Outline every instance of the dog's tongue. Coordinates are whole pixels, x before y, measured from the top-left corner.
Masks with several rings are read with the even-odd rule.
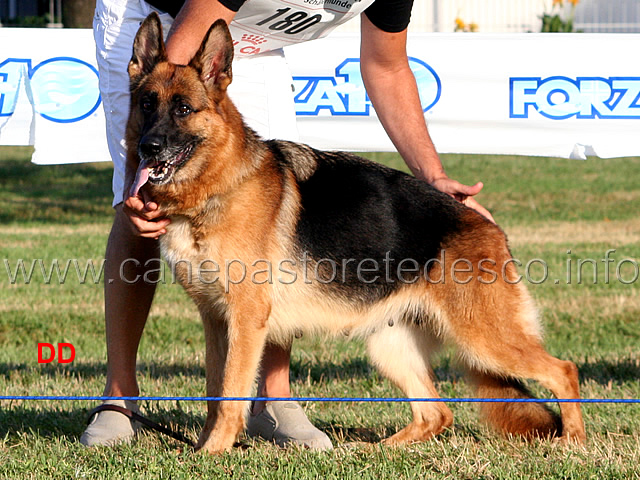
[[[130,190],[130,196],[133,197],[137,196],[140,189],[148,180],[149,176],[149,168],[141,164],[138,169],[136,173],[135,181]]]

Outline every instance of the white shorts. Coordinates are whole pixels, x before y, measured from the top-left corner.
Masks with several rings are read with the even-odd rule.
[[[143,0],[97,0],[93,25],[99,71],[99,85],[105,113],[108,145],[114,168],[113,180],[114,206],[123,201],[123,195],[126,157],[124,138],[129,108],[129,82],[127,67],[132,54],[133,41],[140,24],[149,13],[155,10]],[[282,49],[251,57],[235,60],[233,64],[233,81],[229,88],[229,94],[248,125],[264,138],[273,138],[297,141],[298,137],[292,88],[292,79]],[[159,12],[165,36],[169,30],[173,20],[168,14]]]

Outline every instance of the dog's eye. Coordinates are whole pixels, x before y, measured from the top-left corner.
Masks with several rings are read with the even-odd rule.
[[[154,103],[149,99],[142,99],[140,106],[143,113],[150,113],[153,111],[154,107]]]
[[[192,108],[188,105],[184,104],[180,104],[176,109],[176,115],[180,117],[184,117],[192,113]]]

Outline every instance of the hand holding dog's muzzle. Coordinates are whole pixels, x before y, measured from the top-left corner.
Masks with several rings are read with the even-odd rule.
[[[166,233],[166,228],[171,222],[159,208],[156,203],[146,198],[144,191],[135,196],[131,196],[125,200],[122,207],[122,211],[129,221],[129,224],[134,234],[146,238],[158,239],[162,235]]]

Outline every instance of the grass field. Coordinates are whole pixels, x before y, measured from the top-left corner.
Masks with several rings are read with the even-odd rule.
[[[0,478],[176,479],[181,478],[374,479],[539,479],[640,478],[640,405],[589,404],[583,408],[589,438],[585,448],[563,446],[547,441],[527,442],[500,437],[481,423],[472,404],[451,404],[456,419],[453,428],[429,443],[401,448],[385,448],[374,443],[404,426],[411,416],[407,405],[370,403],[311,403],[305,406],[310,419],[329,434],[337,448],[330,452],[281,450],[266,443],[243,439],[243,446],[226,455],[211,457],[195,454],[172,440],[145,432],[134,443],[109,449],[85,449],[78,444],[92,402],[0,401]],[[636,267],[640,256],[639,182],[640,158],[580,161],[517,157],[445,156],[443,160],[450,175],[467,183],[482,179],[487,184],[479,199],[508,233],[514,256],[529,267],[529,286],[543,313],[546,344],[552,354],[578,363],[585,398],[640,398],[640,300]],[[99,395],[103,389],[106,373],[101,279],[78,280],[90,259],[99,268],[111,220],[110,168],[109,164],[43,167],[29,164],[27,148],[0,148],[0,392],[4,395]],[[204,394],[203,334],[195,308],[169,277],[160,285],[139,353],[138,379],[144,395],[200,396]],[[292,388],[296,396],[398,397],[400,393],[368,365],[361,341],[329,340],[304,338],[293,343]],[[204,403],[143,403],[143,411],[153,419],[182,429],[195,439],[205,416]],[[444,351],[436,360],[437,387],[444,397],[471,396],[471,392],[455,369],[452,352]],[[70,365],[37,364],[37,342],[72,342],[77,356]],[[67,260],[74,260],[63,283],[54,272],[49,282],[44,277],[56,259],[63,275]],[[378,154],[374,159],[402,169],[400,158]],[[27,275],[32,264],[36,268],[29,282],[17,269],[21,259]],[[539,395],[548,394],[531,385]]]

